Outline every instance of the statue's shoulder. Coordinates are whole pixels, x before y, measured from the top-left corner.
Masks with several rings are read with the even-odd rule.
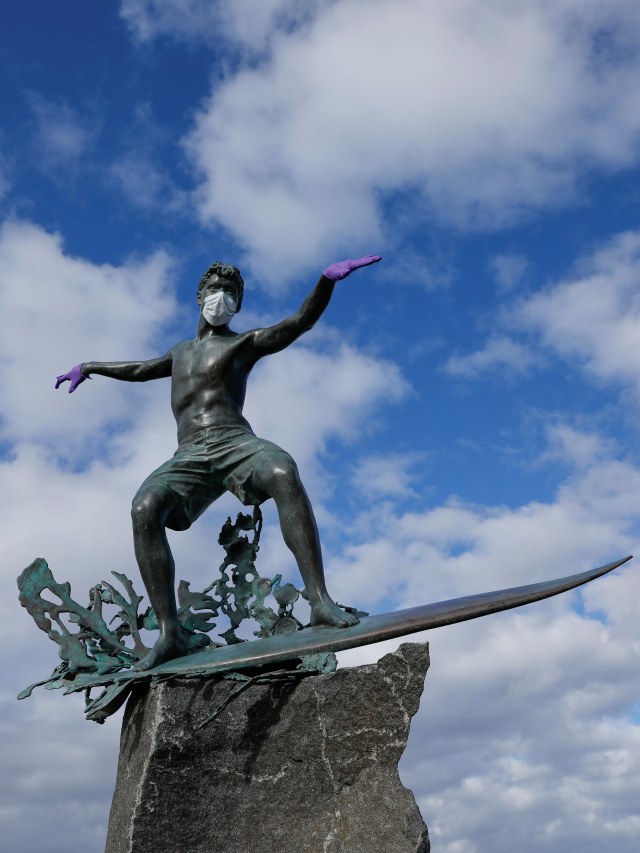
[[[173,358],[189,350],[195,344],[195,340],[185,340],[177,343],[172,346],[169,351],[168,354]]]
[[[225,338],[235,346],[241,347],[245,345],[251,345],[254,339],[257,330],[253,329],[240,332],[236,332],[232,330],[229,330],[229,336]]]
[[[254,329],[250,329],[239,333],[237,332],[231,332],[236,338],[239,342],[252,339],[255,334],[258,330]]]

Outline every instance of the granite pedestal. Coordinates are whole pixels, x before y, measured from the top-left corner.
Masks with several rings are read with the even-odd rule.
[[[136,690],[128,702],[123,723],[116,788],[111,811],[106,853],[379,853],[429,853],[428,833],[412,793],[400,783],[397,766],[406,745],[411,719],[418,709],[429,661],[427,644],[404,644],[376,664],[340,670],[332,674],[310,676],[293,684],[253,685],[231,701],[214,721],[197,728],[238,686],[238,682],[200,678],[175,680]]]

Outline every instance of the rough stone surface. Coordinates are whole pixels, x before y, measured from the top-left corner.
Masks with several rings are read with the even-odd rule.
[[[429,660],[427,644],[403,644],[397,651],[382,658],[377,664],[341,670],[329,675],[311,676],[293,685],[254,685],[234,699],[215,720],[198,730],[194,728],[238,687],[238,682],[198,679],[165,682],[154,688],[141,689],[129,699],[124,719],[116,787],[111,812],[106,853],[261,853],[265,851],[293,853],[429,853],[428,833],[412,793],[401,784],[396,767],[406,745],[411,718],[418,708]]]

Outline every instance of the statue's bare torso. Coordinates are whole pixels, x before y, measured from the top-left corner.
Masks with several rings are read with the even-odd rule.
[[[231,332],[227,335],[219,334],[182,342],[174,347],[169,354],[171,361],[171,405],[178,429],[178,440],[181,444],[200,431],[213,426],[230,426],[235,425],[249,427],[242,413],[246,392],[247,378],[256,360],[251,343],[252,332],[237,335]]]

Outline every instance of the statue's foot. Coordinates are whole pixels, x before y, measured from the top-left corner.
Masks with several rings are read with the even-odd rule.
[[[353,626],[359,623],[359,619],[353,614],[346,612],[329,598],[311,606],[311,619],[310,621],[312,626],[319,626],[323,625],[328,626],[342,628]]]
[[[132,668],[137,671],[147,671],[165,662],[186,655],[188,648],[188,644],[186,639],[181,633],[175,634],[160,636],[149,653],[136,664]]]

